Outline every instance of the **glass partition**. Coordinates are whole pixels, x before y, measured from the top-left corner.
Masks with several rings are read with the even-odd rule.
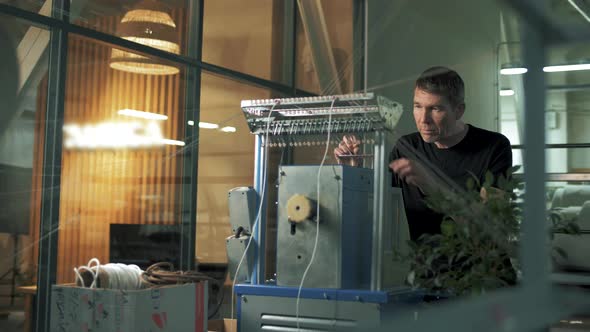
[[[0,25],[2,75],[0,82],[0,92],[2,103],[0,107],[0,201],[0,283],[2,291],[0,295],[0,308],[7,308],[6,315],[0,321],[0,331],[30,331],[33,307],[32,295],[36,289],[37,273],[40,208],[42,199],[43,159],[43,145],[46,122],[48,57],[46,51],[49,41],[49,31],[13,19],[4,15],[0,15]]]
[[[144,269],[155,262],[168,261],[179,267],[180,248],[181,194],[183,180],[181,171],[184,143],[184,123],[185,71],[181,66],[150,58],[153,63],[177,69],[179,73],[165,76],[130,72],[113,67],[111,55],[120,50],[83,37],[70,35],[68,53],[61,174],[60,226],[58,252],[57,283],[74,282],[73,267],[86,265],[90,259],[97,258],[101,263],[118,262],[137,265]]]
[[[70,21],[75,24],[109,34],[175,54],[187,54],[187,49],[189,13],[187,0],[127,0],[119,1],[77,0],[70,3]],[[159,74],[153,70],[151,74]],[[150,61],[144,58],[145,63]]]
[[[204,4],[203,43],[203,61],[237,71],[265,79],[290,84],[289,73],[284,73],[284,65],[291,71],[286,59],[290,56],[289,36],[285,34],[286,29],[290,29],[287,23],[290,19],[285,7],[288,6],[289,1],[282,1],[254,0],[250,1],[230,0],[206,0]]]
[[[46,16],[52,16],[52,2],[54,1],[48,0],[49,1],[42,0],[38,1],[34,0],[1,0],[0,4],[4,4],[35,13]]]
[[[353,16],[354,1],[350,0],[341,1],[337,0],[325,0],[316,2],[299,2],[296,26],[296,87],[309,92],[328,95],[333,94],[348,93],[354,91],[353,79],[354,71],[364,55],[360,45],[353,45],[353,31],[354,27]],[[332,68],[328,71],[323,65]],[[327,75],[330,77],[320,77],[319,75]]]

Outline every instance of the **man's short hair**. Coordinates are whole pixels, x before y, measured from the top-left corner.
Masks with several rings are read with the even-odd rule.
[[[446,97],[449,102],[454,106],[457,106],[464,103],[464,82],[458,73],[446,67],[439,66],[435,66],[424,71],[418,78],[415,83],[415,88],[434,94]]]

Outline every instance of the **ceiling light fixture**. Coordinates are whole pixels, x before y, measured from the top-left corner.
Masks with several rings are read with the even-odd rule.
[[[505,75],[518,75],[526,73],[528,69],[518,64],[514,64],[510,65],[503,65],[501,69],[500,70],[500,74]]]
[[[94,124],[67,124],[63,126],[64,136],[64,147],[68,149],[98,149],[121,148],[147,148],[168,145],[185,146],[183,141],[168,139],[163,136],[161,122],[136,122],[105,122]]]
[[[124,39],[175,54],[180,54],[180,48],[178,40],[178,33],[176,25],[165,6],[154,0],[143,0],[136,7],[125,14],[117,29],[118,35]],[[118,49],[113,48],[111,54],[110,68],[139,74],[168,75],[177,74],[180,70],[174,66],[144,56]]]
[[[581,63],[579,64],[575,64],[557,65],[547,66],[543,68],[544,73],[545,72],[556,72],[575,71],[586,70],[590,70],[590,63]]]
[[[515,94],[514,90],[510,89],[502,89],[499,91],[499,95],[502,96],[511,96]]]
[[[133,117],[146,119],[151,120],[167,120],[168,116],[161,114],[147,112],[130,109],[122,109],[118,111],[118,115],[123,115]]]
[[[199,122],[198,126],[200,127],[198,128],[209,129],[215,129],[219,128],[219,125],[217,124],[205,122]]]
[[[236,128],[235,127],[227,126],[220,129],[220,130],[224,132],[236,132]]]
[[[163,138],[156,141],[159,142],[162,144],[180,146],[185,146],[185,142],[177,140],[167,139]]]

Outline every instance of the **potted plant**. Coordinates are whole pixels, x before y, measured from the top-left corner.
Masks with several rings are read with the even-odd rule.
[[[435,192],[425,197],[429,207],[444,216],[441,226],[441,234],[424,234],[416,241],[410,241],[408,254],[397,256],[411,265],[407,280],[410,285],[427,291],[455,296],[481,293],[490,290],[515,284],[519,275],[517,259],[522,215],[520,205],[523,187],[512,175],[519,167],[513,167],[507,172],[507,176],[501,176],[495,179],[491,173],[487,172],[483,185],[474,177],[468,180],[465,191],[460,193],[444,191]],[[566,219],[556,210],[552,210],[548,213],[549,229],[551,236],[556,232],[571,234],[579,234],[579,229],[574,220]],[[558,247],[551,252],[556,255],[566,255]]]

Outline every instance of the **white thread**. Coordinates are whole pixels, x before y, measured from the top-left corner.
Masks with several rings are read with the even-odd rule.
[[[118,263],[112,263],[101,265],[97,258],[92,258],[87,265],[74,268],[74,271],[77,279],[82,287],[87,287],[85,284],[80,272],[84,270],[88,271],[92,275],[93,280],[89,288],[96,288],[97,281],[101,269],[108,277],[108,283],[104,285],[100,284],[102,288],[113,289],[134,290],[142,288],[142,275],[143,271],[136,265],[129,265]],[[95,266],[90,265],[94,262]]]
[[[267,180],[266,177],[266,166],[268,158],[268,150],[269,142],[268,140],[270,128],[270,119],[275,107],[281,102],[277,98],[274,103],[269,112],[267,119],[267,126],[265,134],[264,147],[265,151],[264,156],[264,167],[261,178],[262,178],[262,183],[260,195],[260,203],[258,207],[256,218],[253,226],[251,235],[244,252],[241,258],[234,274],[234,279],[232,283],[231,313],[230,318],[233,319],[234,315],[235,287],[236,281],[238,278],[238,274],[244,259],[252,241],[261,217],[261,212],[263,204],[265,197],[265,189]]]
[[[97,258],[93,258],[86,264],[88,265],[77,267],[79,268],[74,268],[74,271],[76,275],[76,278],[79,280],[82,287],[86,287],[79,271],[84,270],[86,270],[90,272],[93,277],[93,280],[90,286],[87,287],[92,288],[96,288],[96,280],[98,275],[98,271],[100,264],[99,260]],[[91,266],[91,264],[95,261],[96,265],[93,270]]]
[[[129,290],[136,289],[141,289],[141,276],[143,272],[137,265],[129,265],[118,263],[109,263],[111,264],[102,265],[101,268],[106,272],[109,277],[108,287],[104,288]]]
[[[320,182],[321,170],[325,162],[329,148],[330,143],[332,112],[335,103],[337,99],[335,96],[331,104],[328,114],[328,122],[327,133],[326,146],[324,154],[322,160],[318,169],[317,178],[317,195],[316,218],[316,233],[313,251],[309,262],[305,270],[300,283],[298,290],[296,302],[296,317],[297,331],[301,330],[300,329],[299,312],[300,296],[303,285],[308,272],[312,264],[316,254],[319,236],[320,214]]]

